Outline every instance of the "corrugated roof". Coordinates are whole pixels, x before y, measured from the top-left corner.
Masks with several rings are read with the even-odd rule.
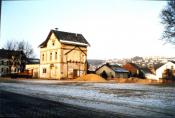
[[[128,73],[129,71],[116,64],[111,64],[107,63],[103,65],[97,69],[96,70],[96,71],[101,68],[101,67],[106,66],[110,68],[115,72],[122,73]]]
[[[122,68],[117,68],[113,71],[117,72],[126,73],[130,72],[129,71]]]

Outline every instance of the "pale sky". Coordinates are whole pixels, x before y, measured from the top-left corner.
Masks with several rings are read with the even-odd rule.
[[[1,34],[1,39],[0,48],[2,48],[6,40],[26,40],[33,46],[36,56],[39,57],[39,50],[38,45],[44,41],[49,33],[50,29],[59,28],[60,31],[64,31],[77,33],[81,33],[87,40],[91,45],[88,49],[88,59],[101,59],[118,58],[138,56],[174,56],[175,46],[169,45],[163,45],[163,42],[158,39],[160,39],[163,28],[162,24],[160,22],[160,11],[166,6],[166,1],[159,1],[127,0],[33,0],[29,1],[2,1]]]

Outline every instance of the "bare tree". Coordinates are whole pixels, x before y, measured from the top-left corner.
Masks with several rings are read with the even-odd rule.
[[[27,41],[26,43],[23,39],[23,41],[18,42],[17,46],[17,50],[22,51],[23,51],[27,58],[28,57],[29,59],[29,57],[33,57],[33,53],[34,53],[32,48],[30,47],[32,47]]]
[[[161,39],[165,41],[167,43],[175,44],[175,0],[170,0],[172,1],[168,1],[167,5],[162,11],[160,16],[162,21],[161,22],[164,26],[164,31],[162,35],[162,38]]]
[[[8,40],[5,45],[4,48],[10,50],[15,50],[17,45],[15,45],[17,44],[13,41]]]
[[[25,57],[30,58],[34,57],[34,52],[32,46],[27,42],[23,40],[24,41],[10,41],[8,40],[5,45],[4,48],[10,50],[23,51],[23,53],[27,56]]]

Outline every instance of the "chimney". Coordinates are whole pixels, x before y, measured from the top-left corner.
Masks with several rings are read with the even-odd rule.
[[[56,31],[58,31],[58,28],[55,28]]]

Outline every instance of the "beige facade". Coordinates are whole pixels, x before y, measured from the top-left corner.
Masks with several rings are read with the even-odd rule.
[[[40,78],[57,79],[75,78],[83,74],[86,74],[87,68],[87,62],[86,64],[87,56],[87,46],[85,45],[79,45],[79,43],[75,43],[70,41],[64,42],[60,41],[63,39],[60,39],[56,36],[54,32],[50,32],[50,34],[45,42],[40,45],[40,59],[39,72]]]
[[[115,77],[115,72],[110,68],[106,66],[102,66],[101,68],[96,71],[96,74],[101,75],[103,72],[104,70],[106,73],[108,78],[112,78]]]
[[[28,73],[32,75],[32,77],[37,78],[41,77],[40,76],[40,71],[39,66],[41,65],[37,64],[27,64],[26,66],[26,70],[27,70],[31,71]]]

